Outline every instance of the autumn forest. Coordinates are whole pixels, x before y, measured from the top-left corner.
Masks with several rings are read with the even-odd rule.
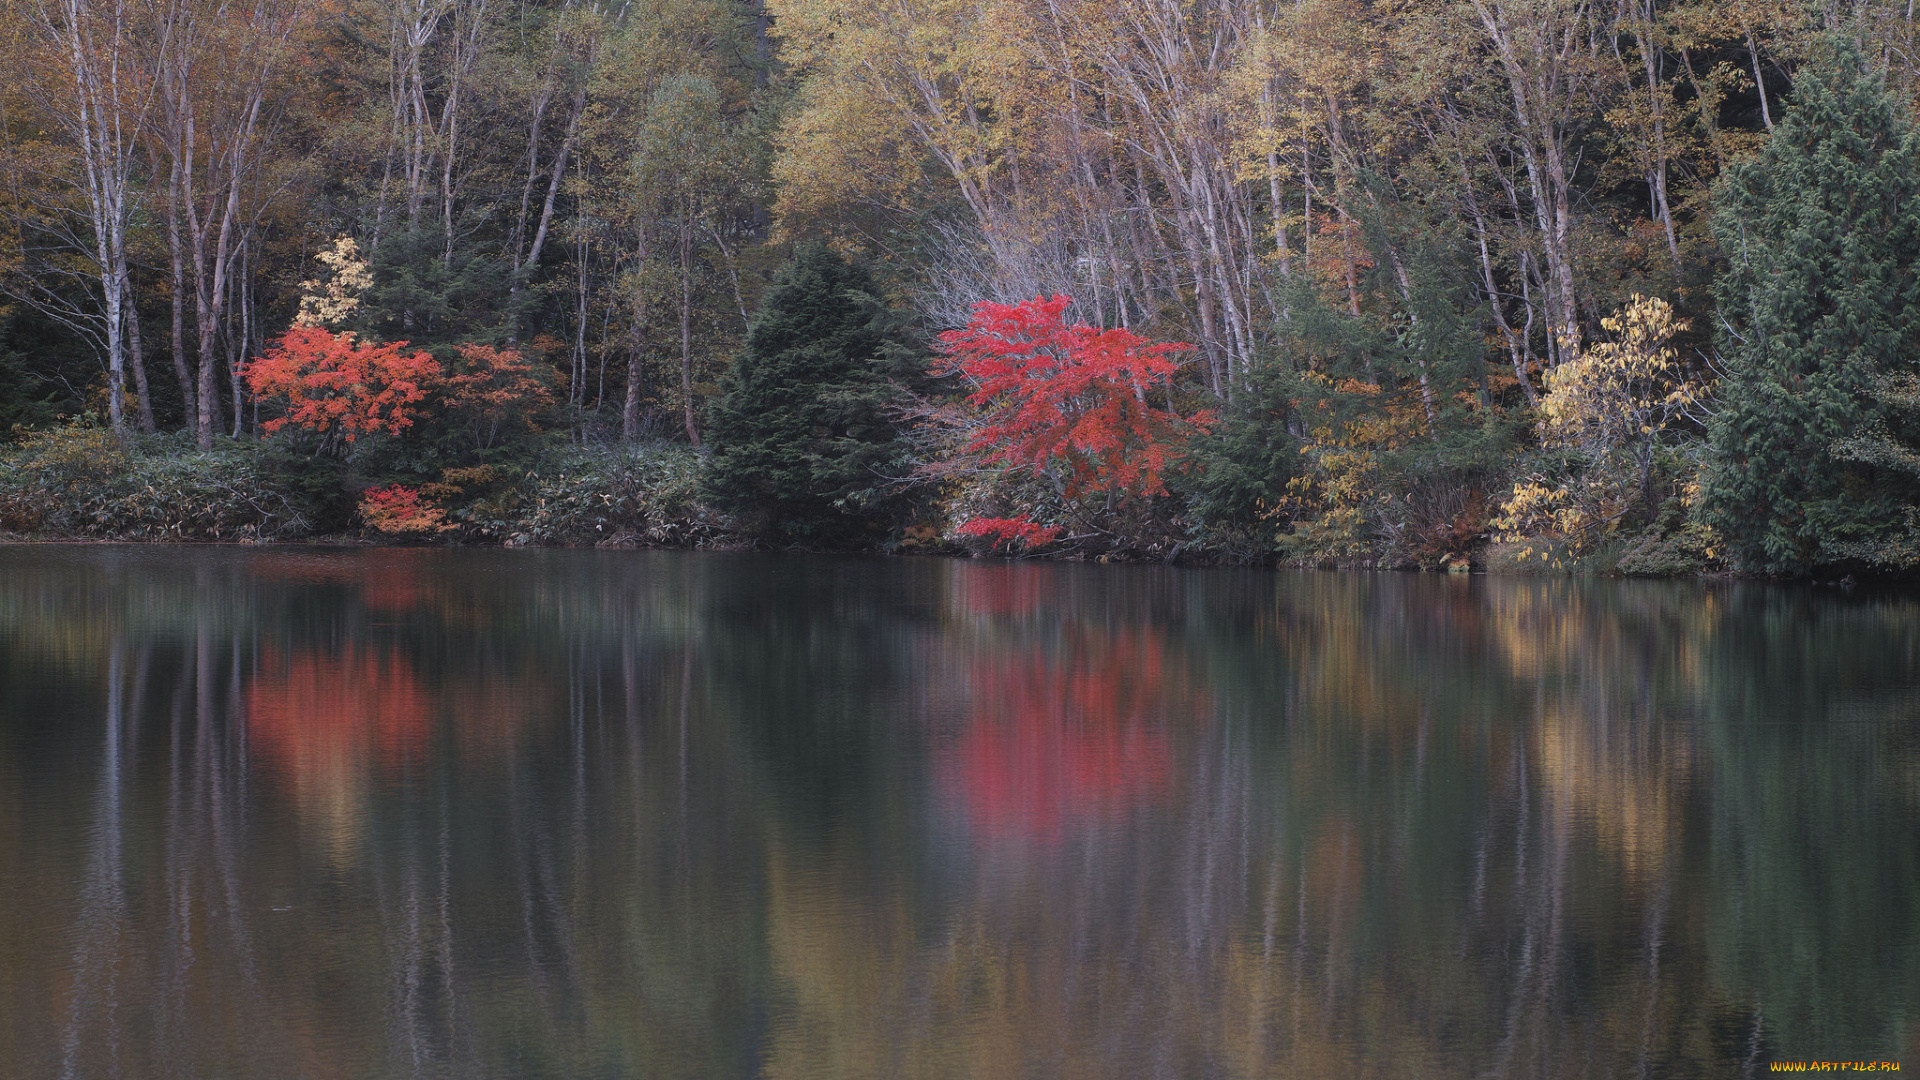
[[[413,543],[841,546],[1115,558],[1677,575],[1724,569],[1776,575],[1899,573],[1920,564],[1920,142],[1913,133],[1920,69],[1910,5],[1631,0],[1126,0],[639,0],[618,6],[569,0],[0,0],[0,427],[0,527],[25,536],[250,540],[359,535]]]

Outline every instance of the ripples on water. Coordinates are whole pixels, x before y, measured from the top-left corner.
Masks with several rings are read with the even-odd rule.
[[[32,1077],[1055,1077],[1570,1077],[1758,1074],[1771,1059],[1920,1059],[1920,605],[1771,588],[635,552],[277,551],[96,548],[0,548],[0,1064]]]

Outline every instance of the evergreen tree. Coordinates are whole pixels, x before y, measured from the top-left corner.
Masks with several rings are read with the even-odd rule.
[[[1716,194],[1715,235],[1731,263],[1716,285],[1726,371],[1719,408],[1708,428],[1715,457],[1706,479],[1703,515],[1725,538],[1736,566],[1771,573],[1801,573],[1817,565],[1855,558],[1902,525],[1901,503],[1910,483],[1901,474],[1835,448],[1885,424],[1887,407],[1875,388],[1912,368],[1920,324],[1915,268],[1920,265],[1920,141],[1878,72],[1869,71],[1852,41],[1832,40],[1821,61],[1797,76],[1797,99],[1758,158],[1728,169]]]
[[[887,325],[891,315],[873,299],[870,274],[818,243],[803,244],[773,281],[749,329],[746,348],[725,381],[723,399],[713,407],[708,427],[714,455],[702,485],[703,496],[755,531],[797,538],[833,539],[881,513],[892,499],[886,477],[904,472],[903,449],[888,413],[895,392],[887,373],[905,354]]]
[[[373,285],[363,295],[360,309],[343,326],[370,332],[384,340],[405,340],[414,345],[449,354],[453,345],[464,342],[500,343],[524,317],[535,294],[509,288],[513,271],[507,262],[484,251],[469,235],[449,251],[442,236],[425,228],[394,233],[379,244],[370,257]]]

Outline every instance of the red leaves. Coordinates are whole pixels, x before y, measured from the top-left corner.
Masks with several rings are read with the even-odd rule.
[[[354,441],[358,435],[382,432],[396,435],[414,422],[418,404],[443,376],[439,364],[426,352],[403,353],[408,342],[356,345],[353,333],[332,333],[323,328],[293,326],[265,354],[246,364],[243,374],[251,390],[258,396],[283,398],[287,404],[286,414],[261,425],[271,433],[290,423],[330,440]]]
[[[1058,294],[1050,300],[1034,299],[1016,306],[982,303],[966,328],[940,335],[946,372],[963,371],[978,387],[968,401],[987,408],[987,421],[971,448],[985,451],[988,463],[1030,467],[1041,473],[1058,463],[1066,466],[1065,488],[1070,499],[1090,490],[1145,495],[1166,494],[1162,478],[1190,430],[1204,430],[1213,418],[1205,412],[1189,418],[1147,404],[1147,391],[1163,385],[1178,367],[1172,357],[1194,347],[1184,343],[1154,345],[1125,329],[1100,330],[1084,324],[1066,325],[1062,313],[1073,300]]]
[[[1101,492],[1141,498],[1167,494],[1162,477],[1176,464],[1189,434],[1208,428],[1213,416],[1205,411],[1186,417],[1148,404],[1148,392],[1164,388],[1178,367],[1173,357],[1193,349],[1188,343],[1152,344],[1128,330],[1066,324],[1063,313],[1073,300],[1060,294],[1011,306],[983,302],[966,328],[940,335],[945,362],[935,373],[964,373],[977,387],[968,402],[985,409],[984,423],[969,446],[988,464],[1026,469],[1055,478],[1068,499]],[[1036,546],[1060,535],[1023,518],[977,519],[962,526],[962,533]]]
[[[957,531],[963,535],[992,540],[995,547],[1017,543],[1028,548],[1040,547],[1060,537],[1064,531],[1057,527],[1044,527],[1024,517],[1006,518],[983,518],[971,519],[959,526]]]
[[[398,484],[367,489],[359,504],[360,517],[370,526],[378,531],[393,535],[419,535],[450,530],[455,526],[445,521],[446,510],[422,499],[421,492]]]

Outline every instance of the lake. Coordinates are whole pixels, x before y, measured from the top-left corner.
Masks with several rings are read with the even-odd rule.
[[[1920,1063],[1920,605],[1906,598],[1778,586],[1220,570],[694,552],[0,547],[0,1075],[28,1077],[1586,1077],[1759,1075],[1774,1059]]]

